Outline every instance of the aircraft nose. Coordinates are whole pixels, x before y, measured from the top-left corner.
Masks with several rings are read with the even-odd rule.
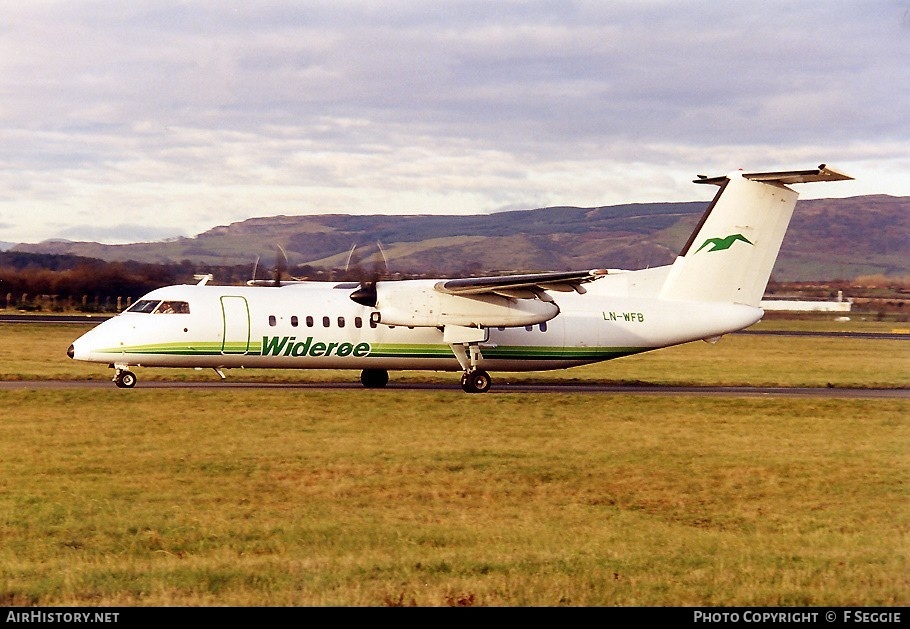
[[[72,359],[74,358],[75,351],[74,346],[72,343],[67,350],[67,356]]]

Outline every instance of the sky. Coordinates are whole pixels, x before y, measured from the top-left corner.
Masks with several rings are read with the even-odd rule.
[[[637,203],[711,200],[716,188],[691,183],[698,174],[814,168],[823,162],[856,178],[852,181],[799,185],[800,198],[838,198],[871,194],[910,195],[910,0],[516,1],[170,1],[0,0],[0,242],[30,242],[59,239],[119,244],[193,236],[217,226],[262,216],[324,214],[477,214],[565,205],[587,207]]]

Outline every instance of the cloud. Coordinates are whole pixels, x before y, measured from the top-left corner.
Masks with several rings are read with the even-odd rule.
[[[107,226],[101,226],[90,224],[82,224],[67,227],[61,230],[57,238],[65,240],[108,243],[109,242],[157,242],[177,237],[185,234],[175,234],[174,229],[169,227],[160,227],[141,224],[122,224]]]
[[[904,4],[883,1],[811,3],[784,2],[695,4],[672,2],[389,2],[285,3],[160,2],[76,3],[22,3],[5,13],[0,40],[0,143],[0,239],[34,241],[94,225],[91,240],[132,241],[142,233],[195,234],[214,226],[254,216],[305,213],[471,213],[554,204],[584,205],[697,199],[702,192],[690,183],[695,172],[813,166],[823,160],[864,177],[829,191],[833,196],[872,193],[910,194],[907,160],[909,93],[894,86],[910,84],[910,36]],[[127,224],[148,230],[128,235]]]

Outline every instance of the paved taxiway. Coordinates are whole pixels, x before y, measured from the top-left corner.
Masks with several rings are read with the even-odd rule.
[[[910,389],[893,389],[781,387],[754,387],[621,385],[538,383],[527,384],[495,382],[487,395],[506,393],[579,393],[604,394],[763,397],[910,399]],[[136,385],[136,389],[270,389],[295,390],[336,390],[341,389],[366,390],[357,382],[315,383],[264,383],[227,381],[194,382],[143,381]],[[92,389],[105,388],[128,395],[128,390],[119,389],[109,380],[47,380],[43,381],[0,381],[0,390],[25,389]],[[457,383],[390,383],[383,391],[408,391],[425,390],[462,392]]]

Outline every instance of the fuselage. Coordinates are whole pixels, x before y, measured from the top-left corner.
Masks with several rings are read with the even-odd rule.
[[[275,287],[182,285],[160,288],[144,296],[128,310],[94,328],[75,341],[69,351],[73,359],[122,366],[240,368],[359,369],[460,371],[463,367],[444,338],[443,327],[389,325],[382,323],[381,310],[356,303],[349,297],[356,283],[306,282]],[[585,294],[553,293],[559,314],[546,321],[522,327],[493,326],[485,328],[477,366],[487,370],[530,371],[566,368],[716,336],[747,327],[761,318],[761,309],[735,304],[710,304],[621,295],[605,290],[592,289]]]

